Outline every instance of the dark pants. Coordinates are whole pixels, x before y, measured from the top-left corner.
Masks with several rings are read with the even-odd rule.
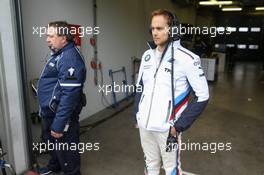
[[[48,168],[54,172],[62,170],[61,171],[66,175],[80,175],[80,155],[78,149],[79,139],[79,122],[77,121],[71,121],[70,124],[68,131],[63,133],[63,135],[61,138],[57,139],[51,136],[50,131],[51,133],[50,128],[53,121],[53,119],[51,118],[44,118],[43,123],[43,131],[42,135],[45,142],[46,143],[52,143],[56,146],[54,146],[54,150],[50,152],[51,156],[51,158],[48,164]],[[63,145],[64,146],[59,146],[59,145]],[[74,145],[74,147],[72,146],[70,145]],[[57,145],[57,150],[56,148]]]

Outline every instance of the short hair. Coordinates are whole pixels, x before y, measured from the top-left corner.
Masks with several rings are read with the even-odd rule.
[[[172,13],[168,10],[164,9],[160,9],[153,11],[151,14],[151,20],[152,20],[154,16],[160,16],[160,15],[164,16],[167,20],[167,24],[170,26],[171,26],[173,22],[173,18],[174,18]]]
[[[52,27],[56,28],[56,34],[59,36],[66,36],[66,40],[69,42],[73,41],[74,40],[74,36],[71,33],[71,29],[69,24],[65,21],[52,21],[54,22],[50,22],[48,25],[48,27]]]

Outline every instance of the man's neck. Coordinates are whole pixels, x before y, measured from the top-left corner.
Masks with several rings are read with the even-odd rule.
[[[62,49],[70,42],[65,42],[61,48],[61,49],[58,50],[61,50]]]
[[[157,48],[159,52],[163,52],[165,48],[165,45],[158,45]]]
[[[163,52],[164,51],[166,46],[168,42],[165,43],[161,45],[157,45],[157,48],[159,52]]]
[[[63,49],[69,42],[67,42],[63,44],[60,48],[55,50],[55,54],[56,53]]]

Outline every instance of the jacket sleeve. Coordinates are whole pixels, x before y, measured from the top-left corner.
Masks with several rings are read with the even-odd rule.
[[[51,129],[52,130],[59,133],[62,133],[67,123],[72,116],[73,113],[78,105],[80,105],[82,90],[83,84],[85,80],[86,72],[85,67],[83,62],[83,64],[77,61],[77,59],[73,58],[64,58],[64,57],[58,62],[59,78],[58,83],[61,88],[60,97],[59,103],[56,111],[56,115],[52,124]]]
[[[134,115],[135,117],[139,109],[138,107],[142,94],[142,92],[137,92],[137,90],[135,94],[134,109]],[[142,77],[139,83],[140,86],[142,86],[141,90],[142,88],[143,90],[143,84]]]
[[[138,107],[142,94],[143,89],[144,87],[142,78],[143,74],[143,70],[144,54],[142,57],[140,66],[138,75],[136,85],[136,91],[135,95],[134,108],[134,115],[135,117],[138,111]],[[137,89],[138,89],[142,90],[142,91],[137,91]],[[141,86],[141,88],[139,88],[137,87]]]
[[[200,57],[195,57],[193,58],[188,58],[188,60],[184,68],[184,71],[189,83],[193,90],[195,95],[194,99],[190,102],[186,108],[182,113],[178,120],[174,123],[174,127],[175,127],[177,132],[181,132],[184,131],[189,128],[204,110],[208,102],[209,97],[209,93],[207,81],[205,77],[205,75],[201,67]]]

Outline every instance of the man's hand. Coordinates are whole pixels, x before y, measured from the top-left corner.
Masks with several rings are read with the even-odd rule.
[[[52,136],[57,139],[61,138],[63,135],[62,133],[58,133],[51,130],[51,136]]]
[[[170,134],[175,137],[177,136],[177,132],[175,128],[176,127],[171,127]]]

